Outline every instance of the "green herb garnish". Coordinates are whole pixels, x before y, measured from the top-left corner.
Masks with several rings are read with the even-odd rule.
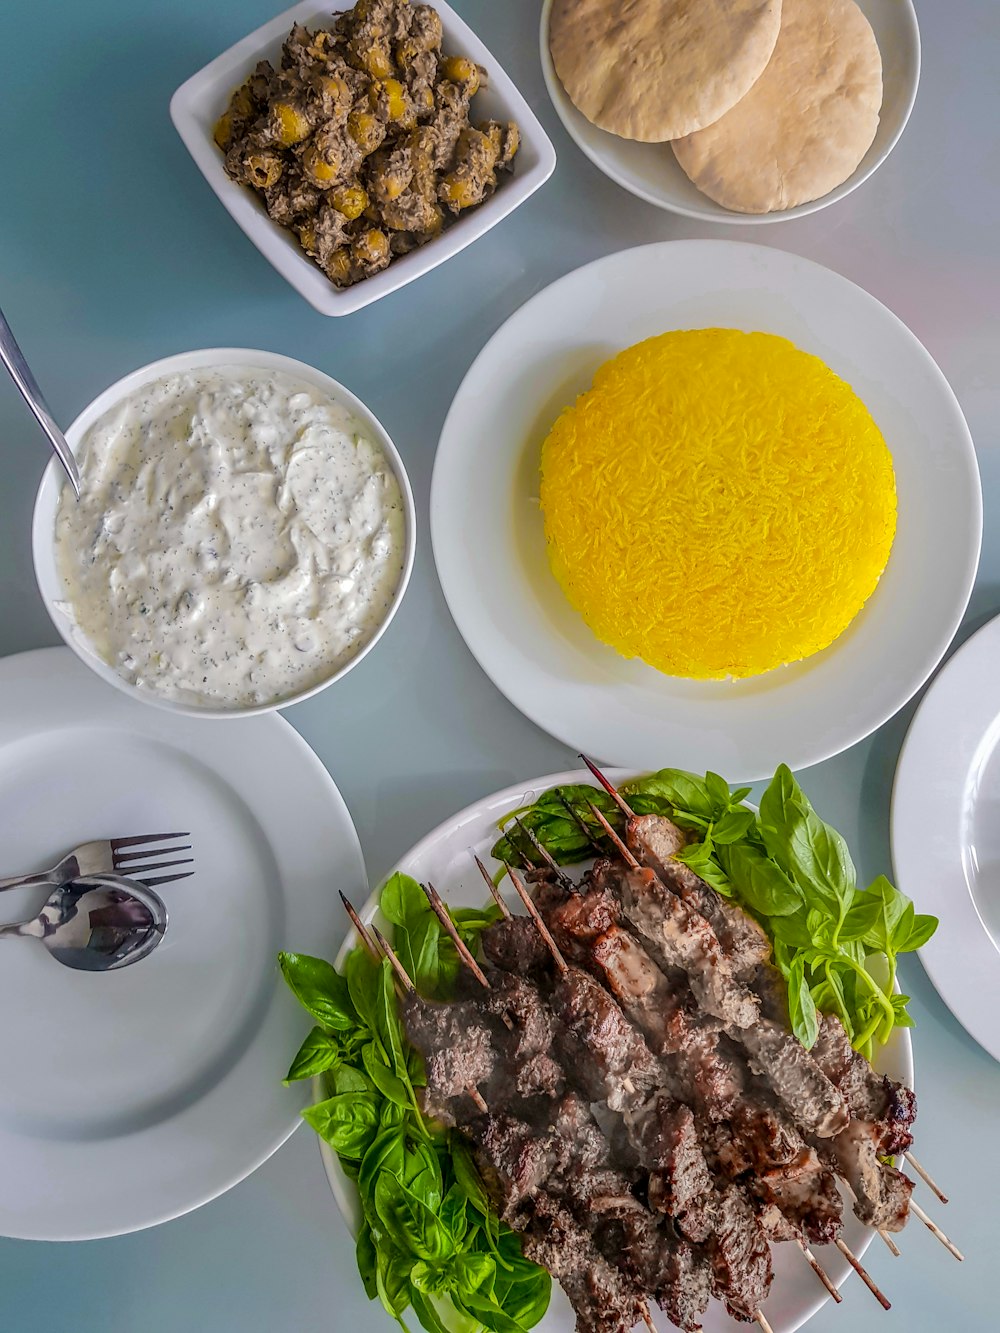
[[[920,948],[939,924],[935,917],[915,913],[912,902],[881,875],[868,888],[858,888],[855,868],[844,838],[817,815],[789,769],[782,765],[762,796],[757,815],[742,805],[751,788],[733,790],[716,774],[696,775],[669,769],[623,784],[621,791],[637,814],[665,814],[697,838],[677,856],[722,895],[739,903],[759,921],[772,941],[775,962],[788,984],[790,1018],[795,1034],[808,1049],[816,1040],[819,1013],[835,1013],[842,1021],[855,1048],[871,1059],[875,1043],[885,1043],[896,1026],[913,1026],[906,1009],[908,996],[893,994],[898,955]],[[545,792],[536,802],[504,818],[493,855],[500,860],[531,861],[532,853],[511,821],[516,813],[559,864],[575,864],[592,856],[603,835],[588,806],[592,802],[619,830],[625,826],[621,811],[606,793],[589,785],[568,785]]]
[[[377,1299],[404,1328],[403,1312],[411,1309],[427,1333],[471,1333],[483,1327],[493,1333],[522,1333],[538,1323],[550,1303],[551,1279],[547,1271],[524,1258],[519,1237],[493,1213],[473,1159],[461,1136],[422,1117],[416,1091],[424,1082],[422,1057],[409,1046],[400,1018],[389,963],[376,964],[360,946],[347,955],[341,971],[307,954],[283,953],[278,957],[286,982],[316,1022],[293,1061],[285,1082],[321,1075],[328,1096],[302,1113],[311,1126],[334,1148],[347,1175],[357,1183],[364,1218],[356,1242],[357,1263],[369,1299]],[[416,881],[397,873],[384,886],[380,900],[382,913],[393,926],[393,946],[423,996],[445,999],[451,995],[459,967],[457,955]],[[498,917],[491,907],[451,912],[464,942],[474,949],[480,931]]]

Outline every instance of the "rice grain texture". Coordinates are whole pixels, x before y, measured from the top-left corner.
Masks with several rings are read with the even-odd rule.
[[[896,527],[896,492],[892,457],[864,402],[823,361],[775,335],[723,329],[671,331],[629,347],[597,370],[592,387],[558,417],[541,449],[541,501],[550,566],[568,599],[598,638],[628,658],[638,657],[668,675],[695,678],[749,677],[807,657],[830,645],[853,621],[875,589],[889,558]]]

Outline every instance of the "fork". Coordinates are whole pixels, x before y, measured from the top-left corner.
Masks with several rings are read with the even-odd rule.
[[[79,846],[65,856],[50,870],[7,878],[0,878],[0,891],[17,887],[33,887],[43,885],[61,885],[80,878],[111,873],[124,874],[148,886],[171,882],[193,875],[192,870],[150,877],[150,872],[193,863],[193,857],[166,861],[159,858],[192,849],[192,843],[167,847],[147,848],[149,844],[191,837],[188,832],[145,835],[87,842]]]

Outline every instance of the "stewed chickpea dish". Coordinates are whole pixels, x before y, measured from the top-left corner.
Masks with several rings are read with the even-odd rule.
[[[279,70],[264,61],[234,94],[215,128],[215,141],[224,153],[227,174],[259,193],[271,218],[295,232],[303,248],[337,287],[346,287],[386,268],[393,258],[433,239],[464,210],[477,206],[497,188],[499,176],[510,170],[520,142],[517,125],[488,121],[473,125],[468,112],[486,72],[466,57],[442,53],[442,21],[432,6],[401,0],[359,0],[352,10],[336,15],[331,29],[311,31],[296,24],[283,46]]]

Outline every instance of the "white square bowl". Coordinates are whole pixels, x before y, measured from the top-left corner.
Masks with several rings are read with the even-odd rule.
[[[223,155],[213,141],[213,126],[226,107],[232,91],[244,81],[260,60],[267,59],[277,67],[283,42],[296,22],[311,28],[330,25],[332,5],[303,0],[230,47],[180,86],[171,98],[170,113],[174,126],[204,177],[228,212],[275,269],[320,313],[332,316],[346,315],[368,305],[431,270],[476,240],[529,198],[551,176],[556,160],[553,146],[521,93],[478,37],[448,5],[436,0],[434,5],[441,18],[446,52],[468,56],[488,71],[488,84],[477,94],[473,104],[477,118],[516,121],[522,140],[512,173],[486,202],[462,215],[438,237],[393,261],[385,270],[350,287],[338,290],[303,251],[293,233],[271,220],[255,193],[226,176]]]

